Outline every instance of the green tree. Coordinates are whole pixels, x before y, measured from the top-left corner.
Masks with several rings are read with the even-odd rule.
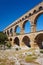
[[[8,40],[8,38],[6,34],[2,32],[0,32],[0,45],[4,45],[4,49],[5,49],[5,45]]]

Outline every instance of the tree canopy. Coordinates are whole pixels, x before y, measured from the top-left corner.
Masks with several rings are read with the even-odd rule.
[[[10,43],[6,34],[2,32],[0,32],[0,42],[1,50],[3,45],[4,45],[4,48],[3,48],[5,51],[5,46],[8,46],[6,47],[11,48],[11,43]]]
[[[6,41],[8,41],[8,38],[6,34],[2,32],[0,32],[0,44],[5,44]]]

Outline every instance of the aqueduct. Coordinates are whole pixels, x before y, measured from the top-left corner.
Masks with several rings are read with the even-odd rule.
[[[37,24],[37,19],[42,13],[43,15],[43,2],[40,3],[32,9],[18,19],[19,20],[14,21],[14,23],[13,23],[4,29],[4,33],[7,34],[8,38],[12,45],[13,47],[16,43],[18,46],[22,46],[22,47],[26,45],[29,47],[36,47],[43,48],[43,30],[39,31],[36,30]],[[25,33],[24,31],[25,23],[28,21],[30,21],[30,26],[31,24],[30,29],[31,30],[30,33]],[[20,33],[17,34],[16,31],[17,27],[20,27]],[[42,20],[42,22],[43,22],[43,21]],[[29,29],[29,28],[28,27],[28,29]]]

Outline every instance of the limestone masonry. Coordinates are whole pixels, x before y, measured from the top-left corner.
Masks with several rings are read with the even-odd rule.
[[[3,32],[8,36],[9,41],[10,41],[12,46],[14,46],[16,44],[22,47],[25,47],[26,44],[28,47],[37,47],[42,48],[42,44],[43,34],[43,30],[41,31],[36,31],[36,27],[37,23],[36,25],[37,21],[37,19],[42,13],[43,15],[43,2],[42,2],[40,3],[32,9],[25,14],[15,21],[13,22],[15,23],[13,23],[7,27],[5,28]],[[31,32],[27,34],[25,33],[24,32],[24,25],[29,19],[31,26]],[[20,34],[16,34],[16,28],[19,26],[21,29]]]

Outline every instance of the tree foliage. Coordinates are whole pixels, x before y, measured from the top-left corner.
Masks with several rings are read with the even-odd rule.
[[[4,45],[5,47],[5,45],[8,40],[8,38],[6,34],[2,32],[0,32],[0,45]]]
[[[8,40],[8,38],[6,34],[2,32],[0,32],[0,42],[4,42],[3,43]]]

